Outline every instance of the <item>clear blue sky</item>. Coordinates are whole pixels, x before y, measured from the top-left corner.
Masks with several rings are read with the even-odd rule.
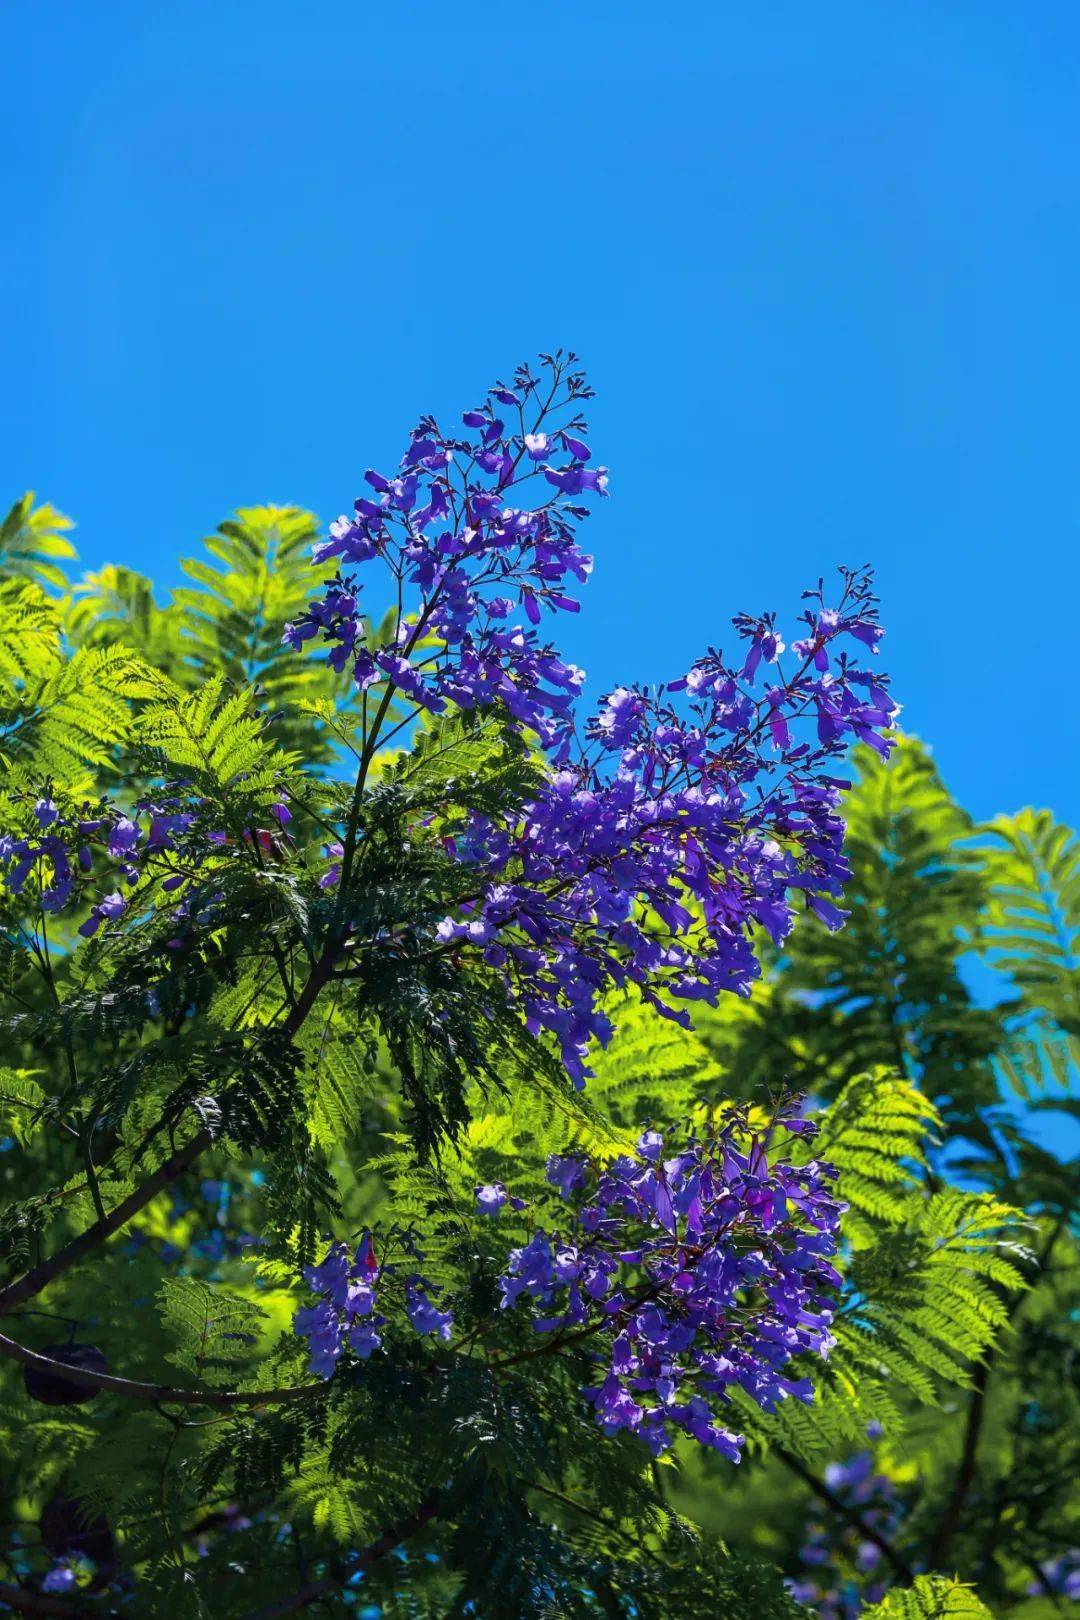
[[[30,485],[76,517],[84,562],[124,561],[172,584],[180,552],[239,503],[300,502],[331,518],[352,502],[366,464],[389,464],[420,409],[450,413],[520,357],[563,343],[582,353],[598,390],[592,441],[612,470],[613,497],[589,527],[599,565],[567,647],[596,685],[679,673],[738,607],[795,606],[799,590],[838,560],[876,563],[890,634],[885,647],[907,724],[931,741],[950,782],[978,815],[1032,801],[1080,817],[1075,715],[1080,243],[1080,8],[977,0],[640,4],[637,0],[549,0],[543,5],[186,0],[186,4],[5,0],[0,21],[5,66],[0,159],[6,250],[0,258],[0,486],[12,496]]]

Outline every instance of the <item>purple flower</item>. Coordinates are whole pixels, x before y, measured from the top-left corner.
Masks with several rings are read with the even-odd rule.
[[[583,1185],[587,1166],[583,1157],[572,1155],[552,1155],[547,1159],[546,1174],[548,1182],[557,1187],[563,1198],[568,1198]]]
[[[70,1560],[61,1560],[46,1574],[42,1582],[42,1592],[68,1594],[77,1590],[77,1579],[75,1571]]]
[[[846,920],[848,913],[835,905],[830,901],[821,895],[810,895],[809,900],[810,908],[831,931],[836,931],[841,928]]]
[[[609,1435],[623,1428],[632,1430],[639,1427],[644,1416],[643,1408],[635,1402],[619,1378],[611,1373],[598,1388],[585,1391],[586,1396],[594,1405],[597,1420]]]
[[[349,1331],[348,1338],[349,1345],[361,1359],[368,1359],[375,1350],[381,1347],[382,1341],[378,1328],[386,1321],[383,1317],[373,1317],[355,1322]]]
[[[344,847],[341,843],[335,842],[325,847],[325,854],[330,863],[327,869],[319,879],[319,888],[326,889],[336,886],[340,880],[341,862],[344,856]]]
[[[103,922],[116,920],[123,915],[128,903],[119,892],[114,891],[93,907],[89,916],[79,928],[78,933],[83,937],[89,938],[95,935]]]
[[[507,1201],[507,1192],[503,1183],[496,1182],[489,1184],[478,1185],[475,1192],[477,1207],[480,1213],[488,1215],[495,1215],[503,1208]]]
[[[440,1311],[427,1296],[423,1285],[419,1279],[410,1279],[406,1292],[406,1312],[410,1323],[416,1332],[423,1335],[435,1335],[444,1341],[450,1341],[452,1329],[452,1313]]]
[[[328,1299],[321,1299],[316,1305],[298,1310],[294,1317],[294,1330],[309,1341],[309,1367],[311,1372],[323,1378],[331,1377],[342,1352],[342,1337],[340,1320]]]
[[[555,1282],[554,1257],[550,1240],[545,1233],[537,1232],[527,1245],[511,1251],[507,1271],[498,1281],[502,1292],[501,1309],[513,1307],[521,1293],[542,1299],[548,1295]]]
[[[137,823],[126,815],[120,815],[109,832],[108,841],[109,854],[116,859],[121,859],[131,853],[138,845],[140,833]]]

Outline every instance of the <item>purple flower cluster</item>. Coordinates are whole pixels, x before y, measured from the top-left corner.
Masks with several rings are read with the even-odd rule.
[[[584,677],[536,635],[543,611],[578,611],[579,603],[567,593],[567,577],[584,584],[593,562],[576,544],[575,525],[585,512],[574,497],[606,493],[607,469],[593,467],[576,406],[591,395],[571,356],[549,358],[538,375],[519,367],[512,387],[496,386],[482,407],[463,414],[464,434],[444,435],[431,417],[420,420],[395,476],[366,472],[370,494],[355,501],[354,513],[331,524],[330,539],[314,549],[316,563],[334,559],[347,568],[378,560],[391,572],[401,607],[392,640],[384,647],[371,646],[355,577],[339,573],[319,599],[285,629],[285,642],[298,649],[315,637],[330,644],[330,661],[339,670],[349,667],[360,690],[395,688],[419,708],[439,714],[450,704],[463,711],[500,703],[516,725],[533,731],[545,745],[566,749],[572,727],[572,700]],[[544,494],[533,506],[514,504],[527,484]],[[528,625],[508,622],[520,610]]]
[[[1067,1598],[1074,1601],[1080,1600],[1080,1549],[1072,1549],[1066,1553],[1038,1565],[1039,1580],[1030,1584],[1027,1589],[1029,1595],[1042,1595],[1048,1592],[1053,1595]]]
[[[133,886],[140,874],[132,859],[141,833],[135,822],[113,805],[83,805],[73,814],[63,814],[50,793],[45,793],[30,806],[25,831],[0,835],[0,865],[4,870],[4,884],[12,894],[23,895],[29,881],[34,886],[42,912],[57,913],[67,906],[83,880],[93,871],[95,845],[102,847],[118,867],[122,880]],[[128,904],[118,889],[100,899],[79,931],[89,938],[106,921],[120,917]]]
[[[643,1132],[636,1152],[598,1169],[580,1155],[554,1155],[547,1164],[548,1181],[573,1208],[571,1232],[538,1228],[528,1243],[511,1250],[499,1283],[502,1311],[528,1305],[536,1332],[549,1335],[552,1352],[586,1340],[596,1362],[596,1382],[584,1392],[605,1432],[628,1429],[659,1455],[681,1431],[738,1462],[744,1440],[724,1421],[737,1388],[767,1412],[783,1399],[813,1400],[810,1378],[788,1368],[803,1353],[826,1357],[831,1347],[832,1291],[842,1281],[833,1263],[844,1205],[833,1196],[834,1168],[814,1159],[799,1167],[769,1152],[769,1136],[753,1136],[739,1113],[705,1140],[691,1139],[670,1158],[658,1131]],[[375,1295],[388,1270],[377,1262],[371,1234],[365,1234],[354,1255],[340,1242],[303,1275],[318,1300],[295,1313],[294,1328],[309,1343],[311,1372],[330,1378],[347,1344],[363,1360],[382,1344]],[[453,1312],[439,1307],[425,1278],[411,1272],[403,1277],[405,1315],[414,1332],[450,1341]],[[482,1216],[526,1207],[497,1181],[476,1188],[476,1209]],[[777,1124],[799,1135],[807,1134],[809,1122],[784,1114]]]
[[[788,1584],[796,1601],[813,1607],[822,1620],[857,1620],[865,1605],[880,1603],[891,1585],[881,1568],[882,1554],[876,1543],[857,1533],[847,1522],[814,1520],[807,1525],[805,1541],[798,1554],[804,1570]],[[825,1483],[847,1506],[856,1509],[862,1522],[891,1540],[905,1514],[890,1477],[877,1469],[872,1451],[864,1449],[842,1462],[830,1464],[825,1471]],[[881,1431],[872,1425],[871,1438]]]
[[[706,1141],[693,1140],[666,1160],[660,1133],[645,1132],[634,1156],[620,1157],[598,1172],[576,1155],[551,1158],[547,1177],[565,1199],[577,1199],[569,1235],[538,1230],[527,1244],[513,1251],[500,1282],[503,1310],[529,1304],[536,1332],[552,1335],[552,1347],[593,1340],[598,1381],[584,1392],[605,1432],[629,1430],[659,1455],[681,1431],[738,1462],[744,1440],[727,1425],[732,1392],[739,1388],[766,1412],[786,1397],[812,1401],[811,1381],[786,1371],[793,1358],[806,1353],[826,1357],[831,1347],[832,1290],[842,1280],[832,1264],[843,1206],[832,1194],[833,1168],[816,1160],[799,1167],[768,1155],[765,1140],[747,1135],[744,1122],[735,1119]]]
[[[58,913],[73,905],[90,903],[89,913],[78,929],[80,937],[92,938],[104,924],[121,921],[130,905],[121,885],[131,889],[148,876],[159,878],[163,895],[174,895],[196,877],[207,856],[218,852],[229,841],[225,831],[198,830],[206,821],[207,804],[194,794],[162,800],[142,800],[128,810],[107,799],[60,808],[50,791],[32,803],[25,801],[23,830],[0,835],[0,870],[5,887],[14,895],[31,894],[43,913]],[[276,833],[258,828],[244,837],[257,843],[264,854],[270,850]],[[292,819],[286,805],[277,804],[269,812],[280,829]],[[183,899],[173,914],[180,924],[187,920],[191,906]]]
[[[372,1236],[366,1232],[352,1257],[344,1243],[333,1244],[320,1264],[304,1269],[304,1279],[318,1298],[313,1306],[301,1308],[294,1316],[294,1330],[309,1342],[309,1371],[325,1378],[331,1377],[347,1343],[360,1359],[368,1359],[382,1344],[381,1331],[388,1319],[376,1311],[376,1288],[387,1276],[387,1269],[377,1261]],[[454,1325],[451,1312],[440,1310],[432,1297],[434,1290],[422,1276],[411,1272],[404,1278],[406,1318],[413,1329],[419,1335],[432,1335],[448,1343]]]
[[[832,643],[844,636],[874,640],[878,632],[867,583],[861,576],[847,576],[840,613],[822,608],[808,615],[807,636],[796,644],[797,670],[754,700],[748,674],[783,648],[767,620],[741,626],[751,642],[740,671],[727,667],[717,653],[696,664],[687,678],[659,691],[618,689],[588,728],[589,741],[575,765],[565,759],[516,820],[497,823],[475,815],[456,840],[456,853],[484,874],[484,893],[439,925],[439,937],[459,949],[473,947],[502,972],[531,1029],[554,1034],[569,1073],[583,1080],[588,1043],[611,1034],[602,1001],[610,987],[632,985],[660,1011],[689,1022],[671,1003],[715,999],[724,991],[746,992],[759,970],[750,935],[757,925],[782,942],[793,924],[799,897],[831,928],[846,917],[838,904],[847,875],[839,802],[845,782],[823,768],[854,739],[888,749],[880,734],[895,712],[884,686],[852,667]],[[812,716],[814,741],[794,741],[798,720]]]
[[[611,1033],[602,1003],[610,988],[632,985],[661,1011],[687,1021],[674,1004],[746,991],[759,970],[749,935],[759,926],[783,941],[801,904],[836,928],[847,870],[839,806],[843,782],[830,767],[856,741],[888,753],[887,731],[896,713],[886,679],[862,667],[858,657],[875,653],[881,633],[867,572],[843,571],[837,604],[828,605],[818,585],[788,650],[772,615],[736,618],[736,655],[711,650],[683,677],[658,688],[618,686],[580,726],[573,706],[584,677],[537,636],[542,613],[578,609],[564,591],[568,574],[583,582],[591,565],[574,538],[584,495],[605,493],[607,475],[593,464],[577,406],[589,393],[572,359],[547,358],[537,377],[525,366],[463,420],[466,435],[446,434],[428,417],[415,429],[396,476],[368,473],[371,490],[315,553],[353,568],[376,561],[386,569],[400,609],[387,646],[369,634],[355,576],[339,577],[285,632],[294,647],[320,636],[337,668],[349,667],[378,715],[396,692],[426,711],[496,707],[551,751],[553,770],[541,792],[514,815],[494,821],[477,814],[453,828],[446,847],[478,872],[481,893],[439,924],[438,938],[457,953],[475,951],[500,974],[532,1031],[553,1035],[574,1082],[584,1080],[588,1044]],[[331,846],[326,887],[340,875],[339,846]],[[531,483],[544,498],[530,507],[520,491]]]

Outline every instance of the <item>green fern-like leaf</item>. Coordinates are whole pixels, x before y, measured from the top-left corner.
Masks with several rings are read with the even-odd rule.
[[[73,522],[48,503],[34,507],[34,492],[28,491],[12,505],[0,524],[0,577],[13,576],[32,580],[61,590],[66,583],[66,576],[58,561],[73,558],[76,554],[74,546],[66,537]]]
[[[36,1071],[0,1067],[0,1137],[10,1133],[22,1147],[28,1146],[42,1119],[46,1094],[33,1075]]]
[[[963,980],[959,963],[977,929],[984,882],[979,862],[970,852],[971,820],[947,793],[926,747],[910,737],[901,741],[888,765],[867,749],[856,750],[857,780],[845,798],[846,852],[854,873],[845,897],[851,914],[845,928],[833,934],[809,917],[789,938],[772,984],[759,996],[700,1016],[698,1029],[725,1068],[729,1087],[784,1076],[800,1089],[831,1097],[851,1075],[886,1064],[914,1083],[939,1106],[946,1124],[977,1128],[978,1111],[998,1100],[992,1061],[1002,1039],[1000,1012],[976,1005]]]
[[[242,508],[203,542],[210,558],[185,559],[182,567],[194,584],[175,591],[174,608],[188,681],[197,684],[222,676],[234,686],[256,687],[268,713],[274,715],[284,745],[301,747],[310,765],[330,758],[334,716],[355,695],[347,677],[337,675],[325,658],[306,655],[282,643],[284,626],[304,609],[324,576],[312,565],[310,552],[320,530],[314,515],[299,508],[269,506]]]
[[[176,1340],[176,1347],[167,1357],[172,1363],[208,1383],[230,1382],[245,1359],[247,1349],[256,1343],[262,1330],[263,1312],[253,1301],[228,1294],[197,1279],[180,1277],[165,1279],[158,1293],[161,1319],[165,1330]]]
[[[938,1405],[942,1389],[968,1385],[971,1370],[1000,1332],[1008,1315],[1001,1295],[1025,1286],[1018,1262],[1029,1258],[1020,1241],[1019,1211],[988,1195],[948,1187],[928,1195],[922,1182],[928,1132],[937,1125],[937,1112],[913,1086],[886,1070],[855,1078],[823,1116],[821,1132],[808,1151],[840,1168],[838,1194],[852,1204],[844,1228],[854,1247],[844,1266],[844,1287],[833,1327],[836,1343],[823,1370],[814,1373],[815,1401],[808,1407],[786,1402],[772,1418],[762,1420],[746,1402],[742,1415],[749,1432],[764,1444],[777,1441],[804,1456],[835,1454],[861,1441],[870,1420],[895,1428],[904,1404]]]
[[[939,1576],[919,1575],[910,1589],[894,1589],[879,1603],[863,1610],[863,1620],[993,1620],[993,1616],[968,1585]]]
[[[151,581],[135,570],[109,564],[96,573],[88,573],[73,588],[62,608],[64,632],[78,646],[98,646],[122,642],[136,651],[149,663],[177,678],[184,670],[175,608],[158,606]]]
[[[88,767],[111,769],[121,748],[131,739],[133,703],[153,690],[152,672],[140,657],[122,644],[80,647],[66,656],[58,610],[36,586],[20,586],[10,582],[0,586],[0,753],[8,763],[27,764],[39,780],[50,775],[69,785],[86,784]]]
[[[1070,827],[1056,821],[1049,812],[1026,809],[1013,816],[998,817],[984,829],[990,841],[980,849],[988,882],[988,902],[979,937],[980,948],[993,966],[1010,977],[1017,994],[1010,1026],[1010,1039],[999,1060],[1006,1079],[1019,1094],[1032,1097],[1051,1088],[1061,1091],[1074,1085],[1080,1072],[1080,839]]]
[[[252,700],[247,688],[227,695],[225,678],[219,674],[193,693],[186,693],[161,676],[155,684],[155,699],[139,719],[137,734],[142,744],[158,753],[168,768],[191,779],[209,799],[235,807],[239,799],[248,804],[270,804],[280,789],[280,774],[292,761],[269,737],[261,717],[252,713]]]
[[[879,1223],[902,1224],[911,1209],[911,1192],[917,1183],[916,1170],[925,1167],[927,1138],[941,1125],[937,1109],[916,1087],[890,1069],[880,1068],[853,1078],[823,1115],[821,1130],[813,1145],[814,1154],[837,1166],[841,1173],[839,1192],[852,1209],[845,1221],[845,1236],[856,1245],[871,1240]]]

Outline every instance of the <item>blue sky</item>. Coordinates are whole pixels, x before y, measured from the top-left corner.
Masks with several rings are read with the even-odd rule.
[[[795,610],[800,589],[838,561],[875,563],[889,632],[886,658],[909,726],[930,740],[953,788],[981,816],[1032,801],[1080,817],[1074,710],[1080,246],[1080,148],[1076,105],[1080,10],[1049,0],[1035,10],[992,0],[637,4],[276,3],[94,4],[6,0],[1,27],[7,66],[0,162],[7,249],[0,262],[0,483],[10,498],[30,485],[76,517],[84,562],[124,561],[172,584],[179,555],[236,505],[267,500],[308,504],[328,519],[351,504],[367,464],[389,465],[420,409],[450,414],[520,358],[562,343],[581,352],[598,390],[591,439],[612,470],[612,496],[589,526],[599,566],[566,643],[594,686],[678,674],[739,608]]]

